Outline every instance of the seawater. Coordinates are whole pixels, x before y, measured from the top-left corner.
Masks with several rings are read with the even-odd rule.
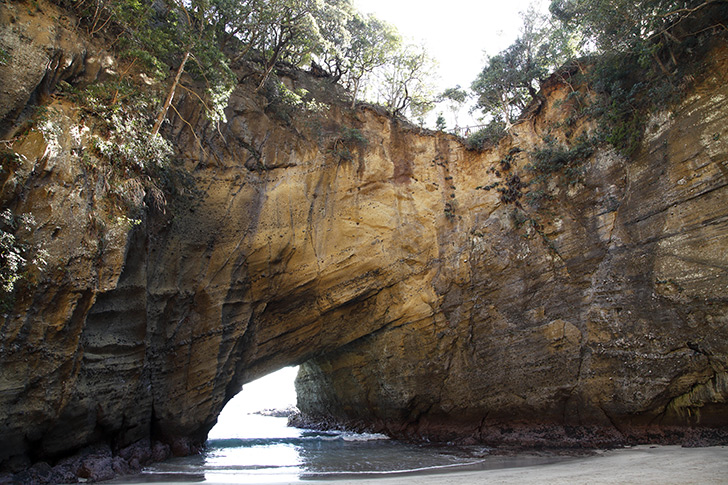
[[[248,424],[244,429],[230,429],[232,436],[225,438],[222,430],[207,442],[206,450],[200,455],[173,459],[147,467],[142,474],[124,479],[123,483],[173,482],[201,482],[221,484],[264,484],[302,482],[314,479],[346,479],[405,474],[439,473],[464,469],[489,469],[550,463],[560,460],[556,457],[540,456],[523,456],[515,457],[493,456],[487,448],[479,447],[415,444],[392,440],[381,434],[362,434],[342,431],[328,432],[291,428],[286,426],[287,418],[253,415],[249,415],[245,420]]]
[[[296,402],[293,384],[295,369],[288,368],[247,385],[243,391],[231,400],[219,416],[217,425],[211,430],[204,452],[199,455],[172,459],[145,468],[141,474],[117,480],[111,483],[177,482],[182,483],[200,482],[222,484],[264,484],[302,482],[313,479],[347,479],[406,474],[438,473],[466,469],[487,469],[544,464],[564,459],[559,457],[524,455],[513,457],[493,455],[488,448],[407,443],[389,439],[383,434],[364,434],[342,431],[319,431],[287,427],[287,418],[261,415],[260,411],[267,408],[286,408]]]
[[[287,419],[279,417],[248,415],[245,428],[231,429],[228,438],[223,431],[217,431],[216,436],[208,440],[205,451],[200,455],[173,459],[147,467],[140,476],[126,478],[125,483],[165,481],[251,484],[256,483],[290,483],[309,479],[340,478],[415,472],[478,464],[486,450],[409,444],[391,440],[380,434],[364,434],[340,431],[326,432],[286,427]]]

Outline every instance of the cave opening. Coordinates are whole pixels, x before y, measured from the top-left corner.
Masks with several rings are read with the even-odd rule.
[[[208,441],[236,439],[275,438],[270,434],[279,435],[285,426],[286,420],[289,414],[295,410],[296,400],[296,394],[294,382],[299,369],[295,367],[286,367],[244,385],[242,390],[225,405],[218,418],[217,424],[212,428],[208,435]]]

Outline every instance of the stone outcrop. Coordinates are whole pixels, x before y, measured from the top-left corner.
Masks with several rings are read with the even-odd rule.
[[[149,209],[135,226],[115,203],[103,173],[84,157],[90,134],[71,102],[60,98],[49,105],[50,130],[31,129],[11,145],[23,161],[1,173],[3,207],[36,215],[37,229],[26,238],[48,251],[48,266],[19,291],[14,310],[3,318],[0,340],[0,461],[4,470],[16,471],[42,460],[52,461],[98,442],[136,461],[195,451],[225,404],[247,382],[285,365],[304,364],[298,382],[299,406],[308,418],[386,431],[396,436],[539,445],[597,445],[639,440],[726,440],[728,293],[728,145],[724,48],[709,58],[691,96],[680,105],[652,116],[642,149],[630,160],[603,146],[585,161],[581,181],[573,185],[558,177],[543,183],[552,198],[536,209],[516,209],[504,192],[478,189],[495,184],[525,193],[531,154],[558,119],[567,87],[554,82],[545,92],[547,102],[497,146],[482,152],[468,151],[455,136],[422,131],[365,107],[353,111],[331,100],[333,90],[292,71],[284,80],[332,102],[323,112],[301,112],[287,122],[244,80],[233,93],[226,111],[228,122],[217,128],[205,120],[194,97],[178,94],[176,104],[185,121],[176,118],[164,130],[176,148],[174,167],[187,177],[168,193],[166,207]],[[114,74],[113,61],[61,21],[65,14],[42,2],[32,16],[14,3],[2,4],[2,45],[13,57],[1,70],[3,119],[8,127],[36,93],[51,94],[57,79],[79,84]],[[32,55],[14,47],[33,37]],[[57,30],[48,38],[33,34],[50,26]],[[553,133],[565,143],[570,135],[558,130]]]
[[[727,379],[726,371],[727,224],[728,143],[725,133],[728,105],[720,77],[714,77],[724,60],[706,67],[706,77],[681,105],[651,117],[642,149],[630,160],[603,148],[586,161],[582,181],[571,185],[552,180],[547,188],[554,197],[537,212],[518,214],[472,187],[490,182],[483,175],[511,147],[521,148],[509,171],[522,173],[536,136],[547,132],[554,105],[567,94],[567,86],[553,86],[547,94],[548,103],[533,121],[516,126],[506,147],[471,162],[462,151],[445,158],[459,204],[455,222],[437,224],[437,258],[432,261],[426,291],[408,297],[427,302],[418,313],[303,365],[298,380],[299,406],[308,419],[352,425],[409,437],[425,436],[443,440],[467,438],[496,445],[604,445],[644,440],[696,443],[725,442]],[[435,179],[419,163],[412,177],[422,181]]]

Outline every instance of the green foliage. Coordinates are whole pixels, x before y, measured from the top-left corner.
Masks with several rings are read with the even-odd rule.
[[[12,58],[12,56],[9,51],[8,51],[0,45],[0,66],[4,66],[8,64]]]
[[[12,150],[6,149],[0,149],[0,175],[9,173],[9,172],[14,171],[19,167],[22,161],[20,155]]]
[[[301,67],[309,64],[315,72],[327,72],[333,82],[340,82],[352,92],[352,105],[363,94],[379,96],[392,114],[408,114],[422,120],[433,103],[426,79],[431,62],[424,52],[411,46],[404,46],[395,28],[371,15],[363,15],[356,11],[351,0],[159,0],[155,2],[136,0],[56,0],[62,4],[75,10],[87,31],[94,36],[106,30],[112,32],[120,57],[154,79],[168,78],[167,96],[159,109],[153,133],[158,131],[166,117],[178,85],[186,80],[182,73],[191,75],[197,86],[184,86],[196,92],[204,84],[205,96],[199,96],[208,117],[215,122],[224,120],[224,107],[237,80],[229,66],[242,59],[258,65],[260,75],[257,90],[271,94],[270,78],[280,63]],[[280,109],[281,118],[287,118],[286,109]],[[281,100],[295,106],[295,99]]]
[[[376,77],[374,73],[385,66],[390,58],[402,46],[402,40],[394,27],[370,14],[366,16],[355,13],[346,25],[350,33],[350,42],[344,51],[344,63],[347,67],[343,74],[344,85],[352,92],[352,106],[354,105],[360,92],[365,90],[367,81],[376,86]]]
[[[268,102],[266,110],[287,123],[292,122],[293,115],[297,113],[314,112],[320,112],[327,109],[328,105],[309,98],[307,90],[302,88],[295,90],[291,90],[273,74],[266,82],[263,93]]]
[[[629,2],[622,0],[603,2],[592,0],[553,0],[550,9],[554,18],[561,22],[562,28],[572,30],[583,46],[593,46],[600,54],[593,59],[593,67],[589,74],[589,81],[598,95],[589,113],[599,120],[602,139],[611,144],[623,155],[632,155],[641,145],[647,111],[667,107],[679,99],[692,76],[700,68],[694,65],[696,43],[700,45],[701,39],[696,36],[709,32],[711,26],[720,25],[720,20],[728,17],[727,2],[667,0],[644,0]]]
[[[444,131],[446,128],[446,121],[442,113],[439,113],[437,117],[435,125],[436,125],[436,129],[440,131]]]
[[[532,9],[523,16],[524,22],[521,34],[512,45],[498,54],[488,58],[486,65],[473,83],[472,88],[477,97],[477,107],[489,116],[500,116],[509,127],[518,117],[529,103],[536,97],[540,80],[552,69],[563,63],[571,53],[568,47],[569,43],[548,20]]]
[[[455,127],[457,130],[458,124],[458,117],[461,110],[469,98],[469,94],[457,84],[455,87],[446,89],[437,97],[436,101],[439,103],[444,103],[451,113],[455,122]],[[443,120],[443,127],[438,129],[444,130],[444,117]],[[443,117],[441,113],[438,118],[439,122],[439,117]]]
[[[597,94],[591,106],[583,99],[570,100],[575,111],[566,121],[565,125],[572,125],[578,117],[588,115],[599,120],[601,140],[613,144],[622,154],[633,154],[641,144],[645,112],[675,101],[697,67],[690,67],[697,43],[714,28],[722,28],[728,15],[728,2],[705,0],[608,0],[551,0],[549,19],[543,18],[531,11],[524,15],[524,26],[520,37],[510,47],[490,58],[472,86],[477,96],[477,106],[488,116],[500,116],[509,126],[537,96],[540,80],[555,68],[576,57],[590,55],[586,83],[592,86]]]
[[[131,116],[123,117],[119,114],[113,113],[108,120],[109,125],[108,138],[94,137],[93,142],[93,147],[99,155],[116,166],[133,170],[139,173],[149,173],[165,166],[172,153],[172,149],[168,142],[159,136],[151,138],[149,134],[150,130],[148,122],[143,119]]]
[[[342,127],[337,138],[335,140],[333,144],[332,153],[341,161],[348,161],[354,158],[353,150],[363,150],[368,144],[368,140],[359,129],[351,127]]]
[[[648,111],[665,107],[677,101],[685,88],[681,84],[682,76],[667,75],[655,66],[642,67],[639,54],[609,53],[598,58],[590,75],[591,83],[595,92],[599,94],[590,110],[590,114],[598,119],[603,139],[612,145],[621,153],[627,156],[632,154],[639,148],[643,135],[645,118]]]
[[[341,128],[340,138],[345,142],[355,144],[364,147],[368,145],[368,140],[360,130],[356,128],[346,127]]]
[[[144,71],[146,75],[153,79],[160,81],[164,79],[169,69],[168,67],[149,51],[135,46],[130,46],[122,50],[119,55],[120,59],[127,61],[127,62],[138,63],[139,67]]]
[[[493,119],[485,127],[471,134],[466,140],[468,148],[475,150],[481,150],[490,145],[494,145],[495,144],[506,135],[506,125],[501,119]]]
[[[433,107],[430,101],[434,98],[429,80],[429,74],[434,68],[434,61],[427,53],[423,47],[412,44],[408,44],[396,51],[382,68],[382,77],[378,87],[378,92],[385,108],[394,116],[404,115],[410,107],[416,116],[422,116],[424,112]]]
[[[558,173],[564,173],[569,181],[573,182],[577,181],[581,173],[581,164],[592,155],[595,149],[594,141],[585,136],[579,138],[573,145],[569,147],[559,144],[555,138],[546,136],[544,145],[532,153],[533,163],[527,167],[528,169],[542,176],[546,176]]]
[[[96,164],[99,158],[112,169],[108,182],[112,193],[120,197],[132,211],[142,206],[145,195],[149,194],[156,205],[160,207],[164,205],[164,196],[161,187],[167,177],[168,163],[173,152],[171,145],[162,136],[152,136],[153,114],[157,102],[152,94],[147,92],[127,78],[122,77],[90,85],[81,91],[68,85],[62,86],[62,92],[80,107],[82,121],[94,127],[94,134],[91,140],[91,149],[97,160],[93,159],[87,152],[80,154],[88,169],[98,170]]]
[[[533,189],[529,190],[529,192],[525,194],[525,200],[527,204],[531,207],[536,210],[540,209],[543,203],[552,200],[554,198],[551,194],[547,193],[545,189],[541,188],[542,189]]]
[[[14,292],[18,283],[30,277],[30,272],[35,269],[40,271],[46,264],[47,253],[38,246],[26,242],[27,236],[35,227],[35,221],[32,214],[24,214],[16,215],[9,209],[5,209],[0,214],[0,311],[7,312],[11,309],[14,299]]]
[[[148,18],[152,10],[152,2],[144,2],[140,0],[87,0],[83,1],[73,0],[60,0],[60,4],[75,11],[79,17],[82,25],[91,36],[96,35],[114,27],[121,32],[128,32],[137,30]]]
[[[554,18],[566,28],[575,33],[581,45],[582,50],[589,45],[596,47],[600,52],[611,52],[634,53],[640,51],[651,54],[659,42],[666,41],[669,36],[668,29],[714,3],[724,3],[701,0],[612,0],[607,1],[597,0],[552,0],[549,10]]]

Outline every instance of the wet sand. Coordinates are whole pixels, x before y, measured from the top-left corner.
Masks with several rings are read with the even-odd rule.
[[[677,446],[653,446],[646,445],[622,449],[603,451],[591,456],[577,457],[551,464],[475,471],[456,471],[432,474],[408,474],[370,478],[315,480],[303,480],[295,482],[276,482],[318,485],[332,485],[350,483],[356,485],[402,485],[416,483],[420,485],[523,484],[587,484],[591,485],[608,484],[653,484],[657,485],[676,484],[728,484],[728,446],[700,448],[684,448]],[[234,479],[230,481],[206,480],[202,483],[213,484],[236,483]],[[153,483],[177,484],[191,482],[158,482]],[[253,483],[246,480],[237,483]]]
[[[728,447],[692,448],[683,448],[676,446],[640,446],[631,448],[601,452],[594,456],[579,458],[559,463],[526,467],[472,472],[459,472],[437,475],[410,477],[387,478],[376,480],[358,480],[358,484],[375,482],[381,485],[395,485],[416,482],[420,485],[438,484],[447,485],[496,484],[593,484],[728,484]]]

